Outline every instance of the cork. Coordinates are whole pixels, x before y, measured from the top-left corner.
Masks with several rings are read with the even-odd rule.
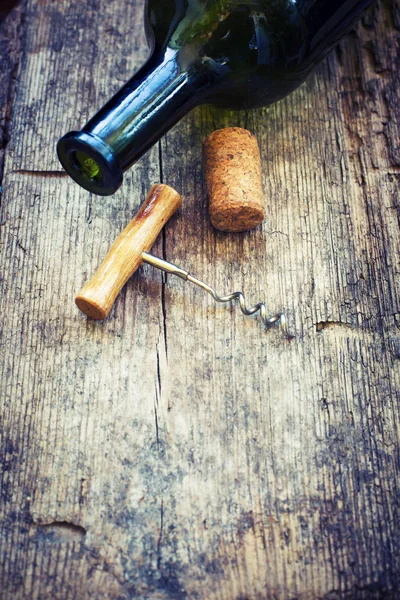
[[[248,130],[236,127],[215,130],[204,140],[204,157],[206,181],[209,200],[209,212],[212,225],[219,230],[230,232],[237,232],[249,230],[261,224],[265,217],[264,196],[262,187],[261,162],[259,147],[255,136]]]

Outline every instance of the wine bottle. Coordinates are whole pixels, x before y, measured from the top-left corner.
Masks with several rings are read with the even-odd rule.
[[[302,83],[315,66],[353,25],[363,10],[372,4],[373,0],[147,0],[145,7],[145,32],[151,48],[150,59],[80,131],[70,132],[59,140],[57,148],[60,161],[71,177],[87,190],[100,195],[112,195],[121,185],[124,173],[164,134],[197,104],[208,103],[227,108],[256,108],[275,102],[291,92]]]

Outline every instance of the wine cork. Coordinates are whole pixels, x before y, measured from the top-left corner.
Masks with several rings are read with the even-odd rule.
[[[209,199],[209,212],[212,225],[219,230],[231,232],[237,232],[249,230],[262,223],[265,217],[264,196],[262,187],[261,162],[259,147],[255,136],[248,130],[236,127],[232,127],[214,131],[204,140],[204,155],[206,180]]]

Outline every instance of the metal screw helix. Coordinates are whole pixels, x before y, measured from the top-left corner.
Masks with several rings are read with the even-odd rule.
[[[212,287],[200,280],[194,277],[188,272],[181,268],[171,263],[143,251],[142,256],[142,260],[147,263],[170,274],[175,275],[186,281],[190,282],[206,291],[219,303],[228,303],[238,299],[240,308],[243,314],[247,316],[260,312],[260,316],[265,328],[269,328],[278,323],[284,336],[288,340],[295,338],[288,331],[286,315],[278,313],[268,318],[265,304],[260,302],[249,308],[246,306],[245,297],[243,293],[239,291],[225,296],[220,296]]]

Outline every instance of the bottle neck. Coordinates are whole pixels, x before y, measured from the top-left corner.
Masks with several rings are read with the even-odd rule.
[[[123,171],[130,167],[141,156],[165,133],[188,112],[201,101],[201,92],[205,82],[205,74],[199,73],[199,68],[183,69],[180,63],[178,53],[168,48],[164,55],[153,55],[150,59],[138,72],[86,125],[82,131],[99,139],[109,147]]]
[[[195,106],[201,103],[212,83],[213,75],[196,57],[193,61],[174,50],[168,48],[163,54],[154,53],[149,60],[85,126],[81,131],[72,131],[59,140],[57,147],[58,155],[62,164],[71,177],[87,190],[100,195],[111,195],[121,186],[124,171],[140,158],[150,147],[189,111]]]

